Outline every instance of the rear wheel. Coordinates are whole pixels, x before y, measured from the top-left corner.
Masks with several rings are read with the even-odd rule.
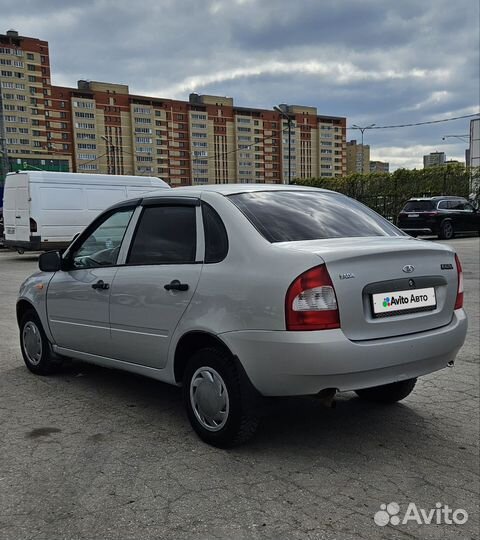
[[[386,403],[395,403],[407,397],[414,389],[417,379],[415,378],[389,384],[375,387],[358,390],[355,391],[360,398],[370,401]]]
[[[53,373],[58,369],[62,362],[61,358],[56,356],[51,349],[51,345],[46,336],[39,318],[37,314],[34,310],[29,310],[23,316],[20,323],[20,339],[22,355],[28,369],[32,372],[39,375],[47,375]]]
[[[440,239],[449,240],[453,238],[454,234],[454,227],[452,222],[448,220],[442,223],[440,229],[439,233],[439,237]]]
[[[248,385],[244,382],[231,356],[221,348],[209,347],[200,350],[193,354],[187,365],[183,383],[183,394],[185,407],[192,427],[202,440],[214,446],[226,448],[244,443],[253,436],[258,424],[258,420],[253,410],[254,404],[254,397]]]

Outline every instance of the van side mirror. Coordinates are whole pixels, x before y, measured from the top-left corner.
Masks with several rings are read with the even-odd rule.
[[[55,272],[61,270],[62,264],[62,260],[60,252],[56,251],[50,251],[41,254],[38,261],[40,270],[46,272]]]

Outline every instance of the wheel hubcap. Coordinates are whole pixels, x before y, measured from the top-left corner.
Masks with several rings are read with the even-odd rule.
[[[446,236],[450,236],[450,233],[451,235],[453,228],[452,230],[452,225],[450,223],[446,223],[444,227],[445,228],[445,232]]]
[[[229,400],[227,388],[222,378],[217,371],[210,367],[200,367],[194,374],[191,380],[190,387],[190,399],[192,408],[197,419],[204,428],[210,431],[218,431],[224,426],[228,418],[229,410]]]
[[[38,328],[34,322],[29,321],[24,325],[22,334],[23,342],[23,346],[25,354],[30,363],[34,365],[38,365],[40,363],[42,355],[42,341],[40,332]]]

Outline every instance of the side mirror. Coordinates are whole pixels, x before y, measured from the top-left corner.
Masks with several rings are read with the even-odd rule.
[[[62,260],[60,252],[56,251],[50,251],[44,253],[40,255],[39,260],[39,267],[41,271],[48,272],[55,272],[61,269],[62,264]]]

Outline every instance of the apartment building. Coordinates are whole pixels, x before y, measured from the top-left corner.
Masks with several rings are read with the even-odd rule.
[[[358,144],[356,140],[351,140],[346,145],[346,164],[347,174],[351,174],[356,173],[365,174],[370,172],[370,145]]]
[[[131,94],[127,85],[79,80],[76,89],[51,85],[48,43],[37,39],[19,36],[17,32],[10,31],[0,37],[0,59],[1,117],[5,131],[2,155],[8,155],[8,170],[28,167],[91,173],[154,175],[162,178],[173,186],[231,182],[286,183],[296,178],[341,176],[347,173],[346,146],[346,117],[320,116],[314,107],[283,105],[281,110],[238,107],[230,97],[190,94],[188,101],[175,100]]]
[[[53,89],[51,83],[49,52],[48,42],[33,38],[19,36],[17,31],[10,30],[4,35],[0,35],[0,104],[1,108],[0,135],[1,142],[0,151],[4,158],[7,153],[9,169],[19,167],[27,160],[31,167],[71,170],[72,164],[72,149],[66,110],[63,118],[59,117],[54,121],[51,114],[52,110]]]
[[[370,161],[369,166],[369,171],[372,173],[388,173],[389,171],[389,164],[388,162],[376,161]]]
[[[444,152],[433,152],[431,153],[423,156],[423,160],[424,168],[439,166],[445,165],[446,160],[446,156]]]

